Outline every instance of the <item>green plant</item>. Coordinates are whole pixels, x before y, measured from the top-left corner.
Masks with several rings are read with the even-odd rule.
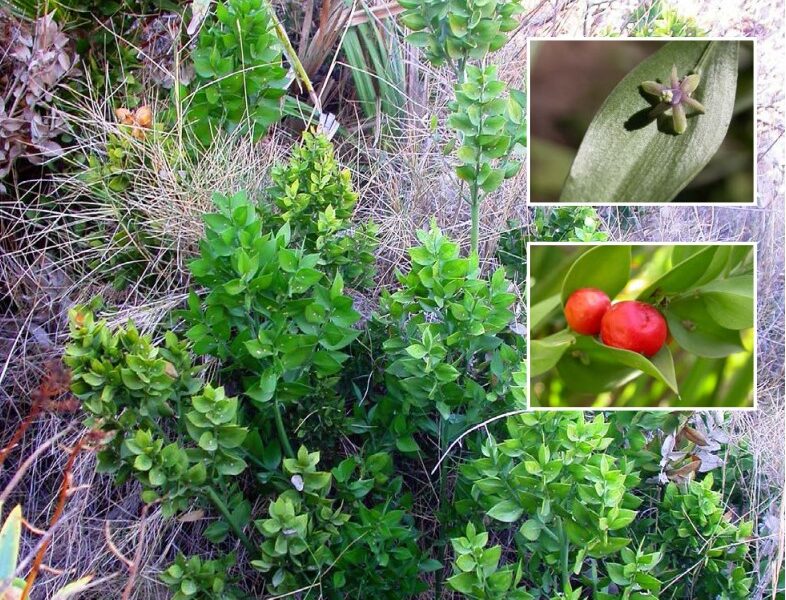
[[[535,598],[582,598],[580,590],[589,590],[596,598],[680,599],[695,598],[746,598],[750,582],[746,540],[751,532],[751,523],[733,524],[726,515],[721,495],[714,491],[711,473],[698,482],[687,469],[668,470],[675,480],[662,487],[657,478],[645,479],[640,470],[657,470],[650,457],[670,453],[669,437],[658,431],[676,427],[676,436],[687,440],[686,452],[690,454],[691,439],[707,444],[684,420],[669,426],[675,415],[654,416],[650,423],[646,413],[596,415],[590,422],[582,413],[549,412],[524,414],[506,419],[507,434],[501,442],[490,436],[481,447],[482,456],[469,461],[460,471],[471,484],[470,496],[476,508],[466,510],[467,516],[477,515],[477,509],[493,521],[494,529],[507,536],[513,533],[520,563],[504,567],[515,570],[519,587]],[[478,543],[459,545],[456,564],[467,587],[461,590],[470,598],[483,597],[472,587],[482,581],[481,574],[472,571],[487,541],[484,537]],[[690,473],[684,480],[679,473]]]
[[[160,576],[161,581],[167,585],[172,595],[172,600],[234,600],[241,597],[232,584],[227,572],[235,565],[235,554],[229,554],[220,559],[210,560],[205,560],[198,556],[186,557],[179,553],[175,560]]]
[[[499,564],[502,548],[498,545],[488,548],[488,532],[476,532],[475,526],[471,522],[466,525],[466,536],[450,539],[456,556],[454,566],[455,574],[447,580],[448,586],[470,598],[482,600],[532,600],[533,596],[523,590],[515,589],[521,578],[521,566],[510,565],[500,568]]]
[[[525,94],[513,89],[507,99],[501,97],[507,86],[497,78],[497,65],[485,65],[486,54],[500,49],[508,39],[506,33],[517,27],[515,16],[523,10],[518,0],[398,0],[404,11],[401,22],[416,32],[407,37],[412,44],[425,49],[426,58],[436,65],[449,61],[456,74],[455,101],[451,103],[448,126],[458,132],[460,147],[457,153],[458,164],[456,170],[458,177],[470,184],[471,252],[478,253],[481,197],[495,191],[505,178],[514,177],[521,165],[511,157],[518,145],[526,146],[526,129],[524,122]],[[483,61],[481,65],[469,64],[468,59]],[[445,152],[453,149],[452,141]]]
[[[513,332],[514,314],[511,309],[516,297],[503,269],[499,269],[487,280],[481,278],[473,258],[460,258],[459,248],[432,225],[431,230],[417,232],[421,245],[409,250],[412,263],[409,273],[397,275],[402,288],[391,294],[384,292],[374,321],[384,336],[385,395],[377,398],[366,414],[374,447],[393,447],[408,456],[421,455],[421,443],[434,444],[442,451],[466,428],[493,414],[524,405],[523,385],[525,378],[521,336]],[[446,527],[451,518],[450,497],[446,487],[447,476],[440,467],[440,506],[438,513],[441,527]],[[434,588],[440,590],[442,574],[439,570]]]
[[[408,67],[404,54],[405,46],[392,21],[374,19],[369,7],[362,7],[370,16],[370,22],[347,28],[341,43],[341,48],[351,72],[357,97],[364,114],[368,119],[380,120],[394,134],[398,131],[400,124],[407,116],[408,87],[412,84],[408,81]]]
[[[438,433],[443,425],[450,428],[449,438],[492,412],[523,405],[524,400],[520,386],[524,379],[523,360],[516,335],[509,335],[515,317],[511,309],[516,297],[503,269],[497,269],[489,281],[478,277],[470,259],[459,257],[459,247],[447,238],[433,225],[429,232],[419,231],[418,237],[422,245],[411,249],[412,267],[406,275],[399,275],[400,289],[391,294],[384,293],[375,320],[385,328],[386,394],[370,411],[371,422],[382,424],[388,441],[407,454],[420,451],[414,436],[417,432]]]
[[[165,438],[155,436],[150,430],[138,429],[126,437],[120,450],[120,457],[143,487],[141,498],[145,503],[160,502],[165,516],[172,516],[176,513],[186,509],[193,496],[192,486],[199,486],[206,482],[206,472],[204,464],[198,463],[190,467],[187,452],[174,442],[165,445]]]
[[[519,0],[399,0],[399,4],[405,9],[400,21],[414,32],[406,38],[412,45],[422,48],[428,60],[438,66],[447,61],[458,73],[462,73],[464,66],[469,59],[480,59],[502,47],[507,41],[507,33],[515,29],[518,23],[515,16],[524,10]]]
[[[291,243],[303,249],[320,255],[319,267],[331,278],[339,271],[349,286],[366,287],[372,283],[374,272],[374,251],[377,245],[375,224],[371,222],[357,225],[350,222],[359,195],[352,189],[349,170],[340,168],[335,158],[332,144],[324,135],[305,132],[301,144],[295,148],[288,162],[274,167],[271,173],[272,184],[266,193],[273,207],[263,206],[265,230],[274,230],[287,224],[291,231]]]
[[[150,335],[141,335],[131,322],[127,327],[111,331],[105,320],[96,321],[90,309],[79,306],[69,311],[70,343],[66,349],[64,362],[71,369],[72,391],[91,415],[88,426],[99,426],[106,431],[121,430],[134,426],[155,427],[156,417],[175,415],[175,408],[189,395],[199,389],[201,383],[193,376],[190,356],[185,344],[172,332],[166,333],[162,347],[154,345]]]
[[[622,597],[602,592],[598,594],[599,600],[612,600],[619,597],[623,600],[634,598],[638,600],[656,600],[661,590],[661,582],[650,574],[657,567],[663,556],[660,552],[644,552],[640,546],[635,552],[629,548],[623,548],[620,552],[621,563],[609,563],[605,565],[610,579],[622,592]]]
[[[484,68],[468,65],[466,69],[466,79],[455,88],[456,99],[450,106],[451,112],[447,125],[459,133],[460,141],[457,157],[460,163],[456,170],[457,176],[470,184],[471,231],[471,248],[476,252],[478,245],[480,204],[483,196],[493,192],[501,185],[504,179],[515,176],[521,165],[510,157],[517,144],[526,144],[523,109],[527,104],[523,94],[514,90],[506,99],[501,96],[506,87],[497,77],[497,65],[490,65]]]
[[[628,19],[631,34],[635,37],[702,37],[707,35],[707,31],[698,26],[694,17],[686,17],[680,14],[666,2],[662,0],[649,0],[634,10]]]
[[[372,594],[384,598],[407,597],[425,589],[418,575],[431,567],[423,560],[415,542],[418,536],[404,510],[391,508],[396,498],[388,496],[384,504],[369,509],[360,502],[370,489],[355,495],[355,500],[337,504],[328,496],[332,483],[331,473],[316,470],[321,455],[301,447],[296,458],[285,459],[283,466],[292,486],[278,495],[268,508],[268,518],[255,521],[255,525],[265,539],[260,548],[260,556],[251,563],[258,570],[272,574],[268,587],[270,593],[278,594],[313,588],[318,585],[327,598],[357,597],[361,594]],[[350,473],[344,472],[345,480],[346,484]]]
[[[183,313],[191,326],[186,335],[194,344],[194,351],[200,355],[213,355],[225,361],[227,368],[240,373],[245,379],[244,392],[261,412],[273,409],[281,444],[289,455],[293,455],[282,421],[281,407],[296,403],[308,403],[334,393],[341,367],[350,355],[342,351],[361,333],[353,327],[359,317],[348,296],[343,295],[343,279],[338,273],[330,284],[318,267],[322,255],[289,248],[291,229],[287,222],[276,234],[262,233],[263,220],[244,192],[228,197],[214,194],[214,201],[219,212],[205,216],[206,228],[200,257],[189,265],[196,281],[208,291],[201,298],[193,292],[188,299],[189,310]]]
[[[274,29],[274,23],[266,3],[262,0],[229,0],[217,4],[215,18],[203,26],[193,55],[194,67],[197,76],[192,91],[186,96],[187,89],[176,89],[176,104],[182,101],[185,109],[185,120],[199,142],[207,147],[212,141],[217,130],[249,132],[255,140],[264,134],[270,125],[281,119],[280,101],[286,90],[286,70],[282,63],[282,50]]]
[[[752,534],[753,524],[749,521],[732,522],[727,514],[721,494],[713,489],[714,479],[710,472],[701,482],[691,481],[681,485],[671,482],[666,487],[659,508],[659,526],[662,538],[669,555],[668,576],[675,578],[675,587],[671,597],[687,596],[741,600],[749,597],[752,580],[746,570],[747,541]]]
[[[524,228],[518,221],[508,221],[509,229],[501,234],[497,250],[497,256],[508,272],[521,282],[526,278],[526,265],[527,259],[526,246],[528,241],[578,241],[583,242],[604,241],[608,240],[608,234],[600,229],[601,222],[595,209],[591,207],[566,207],[561,206],[545,210],[539,207],[535,209],[531,229]]]
[[[245,469],[246,463],[239,448],[247,436],[247,429],[237,425],[238,399],[235,397],[226,397],[223,387],[214,388],[208,382],[200,394],[192,396],[190,400],[194,409],[185,414],[188,433],[202,451],[202,455],[196,454],[191,456],[200,459],[210,467],[211,471],[208,475],[211,479],[224,475],[238,475]]]
[[[242,531],[243,523],[234,518],[216,490],[220,489],[229,497],[234,491],[234,482],[231,478],[241,473],[247,465],[236,449],[247,432],[236,425],[237,398],[225,398],[223,389],[204,386],[195,376],[187,346],[172,332],[166,332],[163,346],[154,346],[150,336],[140,335],[132,323],[111,332],[105,320],[96,321],[91,311],[85,307],[76,307],[69,312],[71,342],[66,348],[64,361],[72,370],[71,390],[82,402],[89,414],[85,424],[105,434],[98,456],[98,471],[113,474],[118,484],[134,476],[142,485],[142,500],[147,503],[159,502],[164,516],[171,516],[185,509],[196,499],[212,503],[242,542],[249,543]],[[177,417],[177,432],[167,426],[164,418]]]

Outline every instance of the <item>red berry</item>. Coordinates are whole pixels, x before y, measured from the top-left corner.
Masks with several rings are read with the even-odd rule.
[[[584,335],[597,335],[601,329],[601,321],[604,315],[611,305],[610,299],[603,291],[593,288],[583,288],[575,291],[569,296],[564,308],[564,313],[569,327],[577,333]]]
[[[637,301],[624,301],[613,305],[603,317],[601,325],[601,340],[607,346],[629,350],[650,357],[656,354],[662,347],[666,341],[668,334],[668,329],[666,321],[659,311],[651,305]]]

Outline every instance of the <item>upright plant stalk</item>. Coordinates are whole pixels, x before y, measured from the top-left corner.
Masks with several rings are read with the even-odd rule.
[[[295,454],[287,436],[284,426],[280,405],[278,401],[274,400],[273,404],[276,429],[281,444],[285,452],[289,458],[294,458]]]
[[[444,504],[444,498],[446,494],[447,482],[444,470],[444,463],[440,463],[439,468],[439,506],[438,510],[441,517]],[[444,574],[444,569],[440,569],[435,574],[435,600],[440,600],[442,593]],[[444,420],[440,414],[439,423],[439,456],[443,455],[445,429],[444,424]],[[443,545],[441,553],[441,561],[444,565],[446,554],[447,546]],[[445,539],[441,531],[438,539]]]

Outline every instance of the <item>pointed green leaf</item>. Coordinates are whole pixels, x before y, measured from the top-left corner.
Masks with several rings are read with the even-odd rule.
[[[576,337],[567,330],[563,330],[555,334],[539,340],[531,340],[529,352],[530,354],[530,363],[529,367],[531,376],[535,377],[553,368],[575,341]]]
[[[599,393],[607,389],[612,389],[638,375],[644,373],[664,383],[677,394],[678,390],[672,355],[666,345],[654,356],[649,358],[631,351],[606,346],[590,336],[577,336],[576,341],[570,352],[557,364],[564,381],[573,389],[590,393]],[[568,373],[562,371],[564,366],[568,366]],[[566,361],[573,365],[566,365]]]
[[[563,305],[574,291],[583,288],[595,288],[603,290],[612,300],[624,289],[630,277],[631,247],[626,245],[596,245],[576,259],[564,279],[561,294]]]

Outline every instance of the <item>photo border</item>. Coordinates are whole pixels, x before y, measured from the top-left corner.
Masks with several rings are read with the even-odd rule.
[[[531,412],[570,411],[596,412],[617,411],[639,412],[646,411],[668,412],[691,411],[752,412],[758,410],[758,353],[759,349],[758,338],[758,287],[759,283],[758,262],[759,241],[720,241],[716,242],[696,241],[654,242],[626,242],[618,241],[596,242],[560,242],[528,241],[526,245],[526,254],[527,258],[526,273],[525,307],[527,316],[526,339],[526,393],[527,403],[526,410]],[[531,330],[529,324],[529,319],[531,304],[531,259],[531,248],[537,246],[592,247],[605,245],[618,246],[674,246],[678,245],[695,246],[723,246],[753,246],[753,317],[754,323],[753,348],[753,396],[751,406],[739,407],[692,407],[688,406],[670,407],[651,406],[629,407],[583,407],[579,406],[569,407],[532,406],[532,381],[530,365],[531,353]]]
[[[758,69],[759,61],[758,38],[741,36],[725,37],[646,37],[636,38],[588,37],[584,36],[574,37],[549,37],[537,36],[527,38],[526,107],[526,137],[528,145],[524,164],[527,174],[525,206],[546,208],[561,207],[580,207],[584,206],[597,207],[632,206],[640,207],[649,206],[662,207],[666,206],[703,207],[735,207],[754,208],[759,206],[758,183],[759,172],[758,163],[759,137],[760,129],[758,121],[759,108],[758,103]],[[704,41],[726,41],[751,42],[753,50],[753,160],[753,200],[747,203],[725,202],[696,203],[692,202],[631,202],[627,201],[615,202],[533,202],[532,197],[532,185],[531,152],[533,140],[531,133],[532,116],[531,111],[532,86],[531,85],[532,58],[531,46],[533,42],[577,42],[575,41],[610,42],[639,42]]]

